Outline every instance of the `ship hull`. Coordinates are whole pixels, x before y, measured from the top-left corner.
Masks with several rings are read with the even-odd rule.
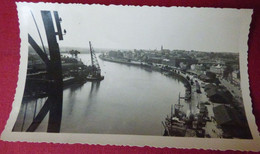
[[[87,79],[85,80],[90,81],[100,81],[104,79],[104,76],[97,77],[91,76],[89,76],[85,78]]]

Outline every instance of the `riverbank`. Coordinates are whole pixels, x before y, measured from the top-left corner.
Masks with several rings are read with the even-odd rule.
[[[169,67],[166,66],[161,64],[162,65],[156,64],[148,64],[143,62],[133,61],[129,61],[125,59],[117,59],[109,57],[106,57],[102,55],[101,55],[98,57],[102,60],[117,63],[129,65],[143,67],[143,68],[155,71],[158,71],[168,76],[174,77],[178,79],[183,83],[186,88],[185,98],[186,100],[190,100],[191,98],[191,85],[189,81],[185,75],[186,74],[181,73],[181,71],[175,68]]]
[[[102,56],[101,54],[99,57],[99,58],[105,61],[113,62],[118,63],[132,65],[139,66],[143,65],[142,62],[136,62],[130,61],[123,59],[116,59]]]
[[[171,136],[175,136],[176,129],[184,131],[182,135],[188,137],[194,137],[221,138],[223,133],[221,129],[217,125],[216,121],[214,119],[214,114],[213,112],[214,104],[210,102],[205,91],[199,87],[203,82],[190,74],[183,72],[177,68],[175,68],[160,64],[151,64],[141,63],[139,64],[135,63],[131,63],[131,61],[126,61],[99,56],[101,60],[124,64],[138,66],[143,67],[146,69],[150,69],[155,71],[159,71],[163,74],[171,77],[178,78],[185,85],[186,91],[185,96],[180,98],[185,100],[185,102],[189,105],[189,109],[182,112],[186,114],[186,117],[185,123],[187,123],[186,127],[174,128],[174,124],[169,124],[167,125],[167,117],[165,122],[162,122],[167,134]],[[207,103],[205,102],[209,102],[209,104]],[[168,122],[169,123],[169,118]]]

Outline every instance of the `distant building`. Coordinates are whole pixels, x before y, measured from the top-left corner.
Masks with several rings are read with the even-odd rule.
[[[202,64],[192,64],[190,67],[191,70],[201,71],[205,71],[205,66]]]
[[[232,108],[229,107],[225,105],[220,105],[215,107],[214,106],[213,110],[217,124],[223,127],[224,126],[240,125],[241,123],[241,122],[237,115],[239,115],[235,112],[238,112]]]
[[[207,96],[209,99],[211,101],[215,103],[226,104],[231,104],[232,102],[233,97],[231,93],[228,91],[224,89],[220,89],[222,88],[216,86],[212,87],[207,87],[207,89],[205,90],[207,94]]]
[[[176,62],[175,59],[171,58],[172,59],[168,58],[170,59],[166,58],[165,58],[162,60],[162,64],[172,66],[176,66]]]
[[[245,121],[242,120],[238,111],[235,109],[231,107],[224,105],[219,105],[215,107],[213,107],[213,111],[215,119],[218,125],[221,126],[223,133],[223,137],[226,138],[233,138],[233,137],[237,138],[241,138],[252,139],[252,136],[248,127],[248,126]]]
[[[125,51],[127,52],[123,52],[123,57],[127,59],[133,59],[134,57],[134,56],[133,52],[129,51]]]
[[[218,75],[222,76],[225,68],[223,65],[218,64],[216,65],[212,65],[210,68],[210,72],[212,72]]]
[[[162,63],[162,59],[159,57],[150,57],[152,56],[148,57],[147,62],[150,63],[160,63],[161,64]]]
[[[180,64],[179,65],[181,70],[186,70],[187,68],[187,64],[183,63],[185,62],[180,62]]]
[[[165,56],[163,57],[167,57],[167,59],[170,55],[170,50],[168,49],[164,49],[162,44],[161,48],[161,52],[158,54]]]
[[[170,65],[171,64],[169,59],[163,59],[162,62],[162,64],[166,65]]]
[[[175,57],[173,57],[169,58],[171,65],[171,66],[180,67],[184,67],[185,64],[186,66],[185,65],[186,69],[185,67],[186,70],[189,66],[190,67],[191,64],[196,64],[197,62],[197,60],[188,58],[180,58],[177,56]],[[183,66],[180,66],[181,65]]]
[[[217,84],[219,84],[219,80],[216,78],[216,74],[212,72],[206,71],[204,73],[199,75],[199,79],[205,82],[209,82]]]

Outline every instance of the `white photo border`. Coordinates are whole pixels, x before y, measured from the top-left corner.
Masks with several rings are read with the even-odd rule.
[[[227,139],[205,138],[176,137],[151,136],[133,135],[122,135],[100,134],[59,133],[17,132],[11,132],[19,112],[22,100],[25,83],[27,69],[28,55],[27,27],[23,23],[23,19],[21,15],[22,12],[25,7],[36,5],[41,5],[46,8],[50,5],[64,6],[64,5],[73,7],[75,5],[84,5],[82,4],[69,4],[47,3],[36,3],[16,2],[18,11],[21,44],[20,53],[21,58],[20,59],[18,81],[14,100],[11,113],[1,137],[2,140],[16,142],[14,141],[34,142],[41,143],[39,142],[56,143],[67,143],[71,144],[78,143],[86,144],[113,145],[136,146],[143,147],[143,146],[162,147],[189,149],[193,148],[198,149],[227,150],[256,151],[260,150],[259,142],[260,143],[259,133],[257,130],[257,126],[255,122],[255,118],[252,112],[252,105],[250,96],[248,72],[248,44],[247,46],[249,30],[253,11],[252,9],[240,9],[241,13],[245,13],[246,12],[250,14],[250,18],[245,19],[248,24],[247,27],[241,27],[240,44],[239,49],[241,80],[241,86],[244,105],[248,122],[253,138],[254,139]],[[243,30],[247,28],[247,32]],[[221,9],[219,8],[211,8],[214,9]],[[94,7],[97,5],[91,5]],[[119,7],[125,7],[124,5]]]

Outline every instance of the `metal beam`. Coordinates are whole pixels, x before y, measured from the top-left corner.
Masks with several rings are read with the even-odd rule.
[[[47,68],[49,67],[50,63],[49,58],[48,60],[47,54],[42,51],[42,50],[34,40],[31,36],[32,35],[28,34],[28,41],[29,43],[37,53],[44,62],[46,64]]]
[[[38,127],[46,115],[49,111],[49,109],[51,104],[51,100],[52,99],[48,98],[43,106],[37,115],[33,120],[33,121],[29,127],[26,131],[29,132],[34,132]]]
[[[57,41],[52,18],[51,13],[50,11],[41,11],[41,13],[45,29],[47,39],[49,48],[50,59],[50,63],[49,74],[50,80],[54,80],[54,82],[55,83],[51,84],[51,87],[49,91],[49,96],[51,99],[50,110],[49,115],[48,128],[47,132],[59,132],[60,130],[61,121],[62,115],[62,104],[63,90],[62,71],[61,60],[59,48]]]
[[[41,11],[42,18],[44,25],[48,44],[49,50],[50,60],[48,57],[37,44],[29,34],[28,35],[28,41],[29,43],[34,49],[45,63],[47,66],[47,70],[48,80],[46,81],[51,81],[49,84],[50,86],[48,90],[48,98],[43,106],[29,127],[26,131],[28,132],[32,132],[36,130],[42,121],[49,112],[49,114],[48,127],[47,132],[60,132],[60,128],[62,115],[62,105],[63,89],[62,70],[60,52],[58,44],[56,38],[56,34],[54,28],[52,17],[50,11]],[[56,24],[58,24],[60,29],[60,25],[59,20],[56,20]],[[58,17],[58,12],[55,12],[55,17]]]
[[[63,40],[63,36],[60,23],[60,19],[57,11],[54,11],[54,17],[56,22],[56,26],[58,31],[57,33],[59,37],[59,40]]]

